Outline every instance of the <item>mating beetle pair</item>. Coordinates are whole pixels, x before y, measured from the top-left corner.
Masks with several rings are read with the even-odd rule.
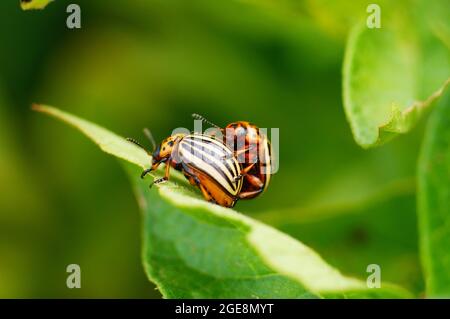
[[[154,181],[151,185],[160,183],[168,180],[171,167],[182,172],[192,185],[199,187],[205,199],[226,207],[233,207],[238,199],[248,199],[256,197],[266,189],[269,183],[271,174],[271,148],[270,143],[266,135],[260,132],[259,128],[248,122],[241,121],[229,124],[223,129],[197,114],[193,114],[194,118],[210,125],[217,129],[216,133],[208,134],[175,134],[167,138],[152,152],[147,152],[152,158],[152,166],[141,174],[142,178],[150,172],[156,169],[162,163],[166,164],[165,173],[163,177]],[[155,146],[153,138],[147,129],[146,134]],[[132,139],[127,139],[141,147],[139,143]]]

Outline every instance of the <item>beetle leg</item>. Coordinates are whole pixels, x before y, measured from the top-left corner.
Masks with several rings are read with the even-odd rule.
[[[185,177],[187,178],[191,185],[196,186],[200,184],[200,182],[198,178],[189,166],[185,165],[183,165],[183,169],[182,170]]]
[[[234,151],[233,156],[238,159],[239,162],[247,164],[248,162],[253,164],[257,162],[254,160],[252,155],[257,155],[255,154],[250,154],[248,159],[249,160],[245,159],[244,154],[253,150],[257,148],[257,145],[255,144],[251,144],[250,146],[243,149],[237,150]]]
[[[143,179],[146,175],[152,171],[152,169],[150,168],[145,170],[141,173],[141,178]]]
[[[246,175],[245,177],[248,182],[253,186],[258,188],[261,189],[264,187],[264,184],[261,179],[253,175]]]
[[[241,150],[239,150],[235,151],[235,156],[238,156],[249,151],[254,149],[255,147],[256,149],[256,145],[254,144],[253,144],[248,147]]]
[[[191,185],[196,186],[200,185],[200,181],[199,180],[196,176],[192,175],[189,174],[185,172],[185,176],[188,180]]]
[[[144,170],[141,174],[141,178],[143,178],[149,173],[157,168],[160,164],[160,163],[160,162],[153,165],[148,169]]]
[[[155,184],[159,184],[168,181],[170,173],[170,167],[171,167],[170,163],[166,163],[165,174],[163,177],[155,180],[149,185],[149,189],[150,188]],[[149,170],[144,171],[145,172]]]
[[[251,164],[241,171],[241,175],[240,173],[239,175],[235,177],[235,181],[239,180],[245,176],[247,176],[248,173],[253,167],[256,163],[253,163]]]
[[[162,183],[167,181],[167,178],[163,177],[162,178],[154,180],[149,186],[150,189],[153,185]]]
[[[243,192],[239,193],[238,197],[240,198],[238,199],[243,199],[252,198],[263,191],[261,190],[263,189],[259,189],[259,190]]]
[[[185,175],[185,176],[188,180],[191,185],[195,186],[199,185],[198,184],[194,177],[190,176],[186,174]]]
[[[215,201],[211,195],[201,183],[197,176],[194,173],[189,167],[185,166],[184,169],[184,174],[188,179],[191,184],[199,187],[205,199],[210,202],[215,202]]]
[[[256,163],[253,163],[251,164],[242,170],[241,173],[243,175],[247,175],[249,171],[253,168]]]
[[[203,195],[206,200],[212,202],[210,201],[214,202],[214,199],[213,201],[212,197],[205,188],[202,184],[198,184],[199,187]]]

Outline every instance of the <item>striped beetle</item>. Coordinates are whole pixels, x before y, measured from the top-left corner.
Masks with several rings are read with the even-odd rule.
[[[182,172],[192,185],[199,187],[206,200],[213,202],[226,207],[233,207],[238,199],[242,198],[246,194],[241,192],[243,181],[242,177],[248,172],[243,170],[237,160],[234,153],[224,144],[210,136],[198,134],[175,134],[163,140],[161,144],[156,147],[153,138],[148,130],[144,130],[154,146],[154,152],[146,152],[152,156],[152,164],[150,168],[143,171],[140,178],[143,178],[150,172],[157,169],[162,162],[166,164],[164,177],[154,180],[150,186],[167,181],[169,178],[171,167]],[[145,149],[142,145],[133,139],[126,139],[129,141]]]
[[[230,123],[224,129],[209,121],[199,114],[192,114],[193,118],[201,121],[213,127],[218,130],[222,136],[222,140],[228,147],[234,151],[243,168],[246,172],[241,192],[241,199],[251,199],[263,193],[267,188],[271,179],[272,167],[272,151],[270,142],[267,136],[255,125],[246,121],[241,121]],[[217,135],[212,132],[211,136]],[[244,155],[244,158],[239,158]]]

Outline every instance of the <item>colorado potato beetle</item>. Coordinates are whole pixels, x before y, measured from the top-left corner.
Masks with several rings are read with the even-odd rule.
[[[164,177],[154,180],[151,185],[168,181],[171,167],[182,172],[192,185],[199,187],[206,200],[213,202],[226,207],[233,207],[237,200],[241,198],[241,191],[243,183],[243,177],[246,172],[242,170],[241,166],[238,162],[233,153],[226,145],[210,136],[198,134],[175,134],[163,140],[161,144],[154,148],[153,152],[146,151],[152,158],[152,164],[150,168],[142,172],[141,177],[143,178],[150,172],[158,168],[161,163],[166,164]],[[127,140],[145,149],[142,145],[132,139]],[[153,140],[150,133],[147,129],[146,134],[152,142]]]
[[[239,121],[228,124],[224,129],[209,121],[199,114],[192,114],[193,118],[201,121],[217,129],[221,134],[222,140],[230,149],[234,151],[235,155],[240,163],[245,174],[240,196],[241,199],[251,199],[263,193],[267,188],[271,179],[272,169],[272,151],[270,142],[267,136],[255,125],[246,121]],[[217,137],[214,133],[210,136]]]

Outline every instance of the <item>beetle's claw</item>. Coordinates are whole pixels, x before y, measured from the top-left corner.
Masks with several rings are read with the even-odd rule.
[[[150,189],[154,184],[159,184],[167,181],[168,179],[164,177],[163,178],[157,179],[152,182],[149,186]]]
[[[152,169],[150,168],[148,169],[147,169],[142,172],[140,177],[143,179],[148,173],[152,171]]]

